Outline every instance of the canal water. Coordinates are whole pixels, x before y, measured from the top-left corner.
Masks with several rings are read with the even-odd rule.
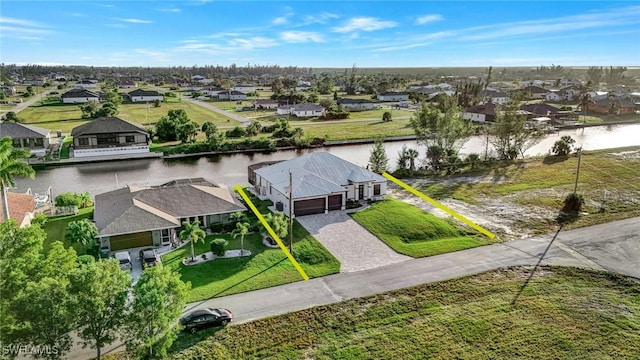
[[[279,151],[270,153],[219,155],[198,158],[166,159],[147,159],[107,162],[59,167],[53,167],[38,171],[35,180],[16,178],[17,191],[23,192],[30,188],[35,193],[42,193],[50,186],[54,195],[64,192],[88,192],[93,195],[112,190],[127,185],[157,185],[177,178],[202,177],[231,187],[237,184],[248,185],[247,167],[252,164],[265,161],[284,160],[315,151],[327,151],[335,155],[362,166],[367,165],[372,144],[355,144],[357,145],[336,146],[311,149]],[[554,142],[564,135],[570,135],[576,140],[576,144],[586,150],[591,150],[640,145],[640,124],[591,127],[563,131],[545,136],[541,141],[526,151],[525,156],[534,156],[548,153]],[[395,168],[398,153],[404,144],[420,151],[420,159],[424,158],[426,149],[415,141],[398,141],[385,143],[391,169]],[[483,155],[487,149],[486,140],[483,136],[477,136],[470,139],[461,149],[461,154],[476,153]]]

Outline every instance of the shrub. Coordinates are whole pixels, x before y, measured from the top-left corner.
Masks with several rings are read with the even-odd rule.
[[[231,222],[223,224],[223,231],[225,232],[229,232],[233,231],[236,227],[236,223],[234,222]]]
[[[210,242],[210,248],[212,253],[217,256],[224,256],[225,254],[226,248],[228,244],[228,241],[222,238],[216,238]]]
[[[43,228],[47,221],[47,217],[46,215],[42,213],[39,213],[35,215],[31,222],[32,225],[35,225],[40,227]]]
[[[263,133],[271,133],[275,131],[278,128],[278,124],[274,124],[270,125],[262,126],[261,130],[259,130]]]
[[[81,203],[81,201],[75,194],[68,192],[59,195],[55,197],[55,206],[59,207],[66,206],[79,206]]]
[[[294,248],[294,255],[296,259],[300,262],[305,263],[311,265],[319,264],[329,260],[324,252],[320,252],[307,242],[305,242],[300,244]]]
[[[90,255],[86,254],[88,255],[82,255],[78,256],[77,260],[78,264],[88,264],[94,262],[95,260],[94,256]]]
[[[226,132],[226,136],[229,138],[238,138],[243,137],[246,135],[246,131],[244,128],[237,126],[231,130],[227,130]]]
[[[565,156],[571,153],[573,145],[576,141],[570,136],[566,136],[566,135],[561,137],[561,139],[555,142],[551,150],[556,156]]]
[[[581,209],[582,206],[585,202],[583,195],[575,193],[571,193],[565,198],[564,202],[564,206],[562,211],[566,213],[578,213]]]
[[[387,111],[386,110],[383,114],[382,119],[383,122],[388,122],[392,121],[392,116],[391,112]]]
[[[223,224],[221,223],[211,223],[209,227],[212,233],[218,233],[222,232],[223,228]]]

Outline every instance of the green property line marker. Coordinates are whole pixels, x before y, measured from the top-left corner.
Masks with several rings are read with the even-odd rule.
[[[304,280],[309,280],[308,276],[299,264],[291,254],[287,248],[281,240],[275,233],[266,221],[262,215],[246,194],[240,185],[235,185],[234,190],[238,192],[248,205],[253,212],[255,214],[271,236],[277,243],[281,249],[285,254],[291,262],[295,268],[300,274]]]
[[[489,231],[480,226],[473,222],[451,209],[447,207],[407,184],[389,174],[385,172],[381,175],[389,180],[413,194],[423,199],[432,205],[444,211],[452,216],[457,219],[473,228],[489,237],[489,238],[494,239],[495,235]]]

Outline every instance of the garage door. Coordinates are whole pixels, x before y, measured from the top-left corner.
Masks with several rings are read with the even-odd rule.
[[[300,216],[312,214],[324,213],[325,209],[325,198],[315,198],[317,199],[300,200],[294,202],[294,212],[295,216]]]
[[[342,194],[338,194],[340,195],[332,195],[328,197],[328,209],[331,210],[341,210],[342,206]]]
[[[129,234],[110,237],[111,251],[133,248],[137,247],[150,246],[152,245],[152,232],[142,232],[140,233]]]

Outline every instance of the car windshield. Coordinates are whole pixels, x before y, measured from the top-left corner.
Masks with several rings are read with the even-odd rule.
[[[210,309],[210,312],[215,315],[219,317],[220,315],[221,317],[221,313],[216,309]]]

